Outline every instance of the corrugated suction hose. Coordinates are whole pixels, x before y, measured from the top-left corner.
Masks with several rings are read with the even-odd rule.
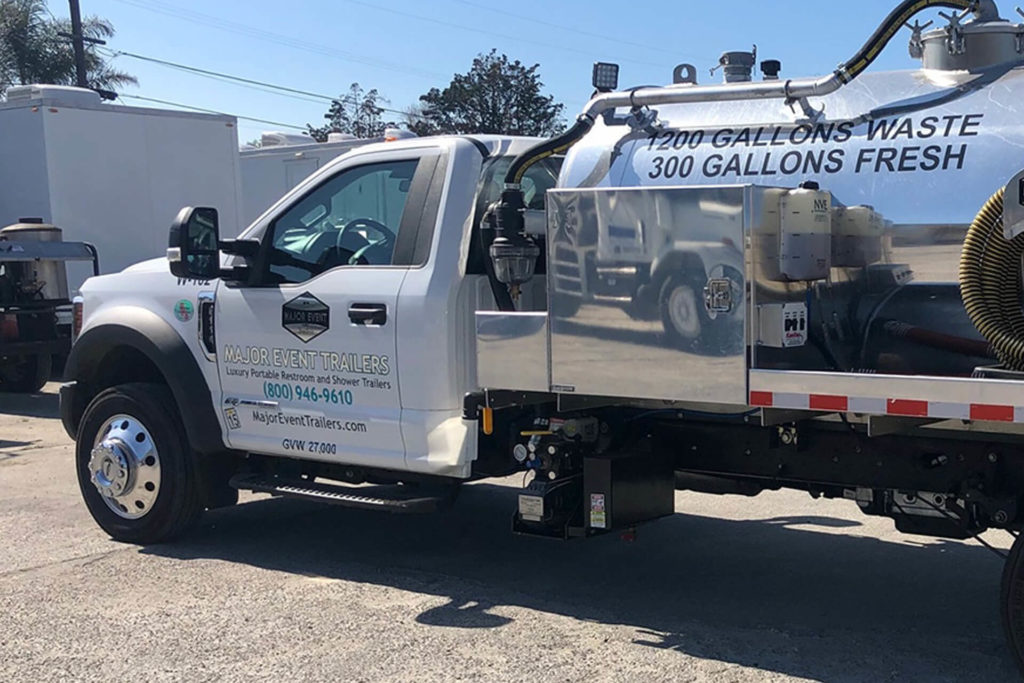
[[[991,343],[1001,361],[1013,370],[1024,370],[1024,313],[1022,309],[1024,290],[1022,283],[1022,256],[1024,252],[1024,233],[1008,241],[1003,236],[1004,189],[1000,189],[989,199],[975,218],[966,235],[960,261],[959,280],[962,300],[972,322],[985,339]]]

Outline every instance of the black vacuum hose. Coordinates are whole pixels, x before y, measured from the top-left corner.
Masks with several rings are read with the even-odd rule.
[[[905,0],[892,11],[855,55],[837,69],[836,75],[845,83],[853,80],[866,70],[890,41],[914,15],[926,9],[942,7],[965,10],[978,8],[977,0]]]
[[[557,137],[545,141],[538,144],[516,157],[510,166],[506,174],[505,181],[506,185],[519,185],[523,176],[530,166],[548,157],[564,152],[581,139],[589,132],[593,125],[593,120],[586,116],[581,116],[572,127]]]
[[[1003,214],[1004,190],[1000,189],[987,201],[968,230],[960,259],[959,278],[962,299],[969,317],[983,337],[991,343],[1001,361],[1013,370],[1024,370],[1024,304],[1021,267],[1024,250],[1024,234],[1007,241],[1003,235]]]

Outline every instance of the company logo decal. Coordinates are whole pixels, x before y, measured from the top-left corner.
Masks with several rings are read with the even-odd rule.
[[[282,326],[306,344],[330,328],[330,318],[329,307],[308,291],[283,304],[282,310]]]
[[[181,299],[174,305],[174,316],[181,322],[188,322],[194,317],[194,304],[189,300],[185,299]]]

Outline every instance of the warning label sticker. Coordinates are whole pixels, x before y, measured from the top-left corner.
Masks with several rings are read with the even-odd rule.
[[[592,493],[590,496],[590,528],[607,529],[607,524],[605,501],[605,494]]]

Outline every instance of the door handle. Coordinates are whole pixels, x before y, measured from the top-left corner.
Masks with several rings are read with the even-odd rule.
[[[387,308],[385,304],[353,303],[348,310],[348,314],[351,322],[356,325],[373,326],[383,326],[387,320]]]

